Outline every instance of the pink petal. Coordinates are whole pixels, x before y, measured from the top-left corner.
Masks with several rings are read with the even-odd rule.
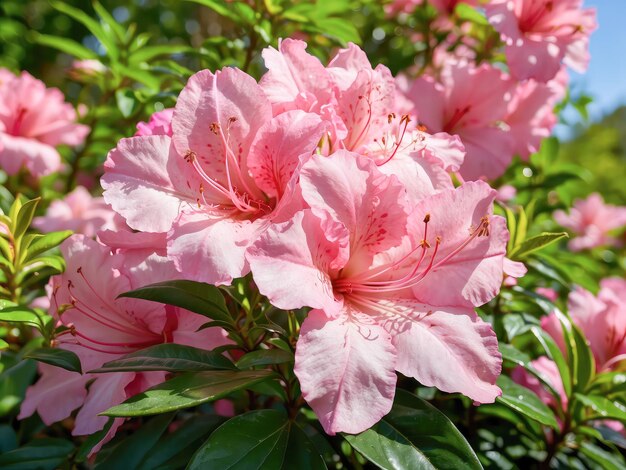
[[[396,354],[388,333],[376,324],[365,324],[345,316],[330,321],[322,311],[312,310],[302,325],[296,351],[295,373],[299,380],[304,398],[313,409],[327,434],[333,435],[338,432],[357,433],[367,430],[391,410],[395,390],[396,376],[394,372]]]
[[[27,389],[26,396],[21,406],[20,413],[18,419],[23,419],[31,415],[36,411],[47,426],[71,416],[71,412],[83,404],[87,394],[86,386],[90,376],[68,371],[51,365],[40,363],[39,368],[41,375],[40,379],[33,385]]]
[[[256,240],[262,231],[268,225],[268,220],[260,219],[253,222],[227,219],[210,219],[204,214],[187,215],[183,214],[174,226],[170,234],[170,240],[168,244],[168,257],[174,260],[177,268],[188,279],[219,285],[229,285],[233,278],[243,277],[249,270],[245,257],[247,247]]]
[[[441,240],[432,269],[420,283],[412,289],[417,299],[429,305],[467,307],[482,305],[492,299],[499,291],[503,277],[503,260],[509,235],[504,218],[492,215],[493,208],[492,203],[497,193],[484,182],[469,182],[453,190],[445,190],[420,202],[412,216],[417,221],[423,221],[429,213],[428,232],[428,241],[433,249],[438,235]],[[485,216],[489,218],[488,234],[476,236],[468,243],[473,230],[477,230]],[[416,223],[420,230],[412,236],[417,240],[424,238],[424,224]]]
[[[286,38],[288,39],[279,40],[278,50],[270,47],[263,50],[262,55],[268,71],[260,80],[260,85],[273,105],[274,114],[278,114],[288,110],[299,109],[306,111],[312,111],[329,102],[332,94],[331,82],[326,69],[316,57],[306,52],[307,44],[303,41]]]
[[[249,176],[244,170],[246,159],[254,137],[261,126],[272,118],[271,105],[254,79],[239,69],[226,68],[214,74],[206,69],[192,76],[180,94],[176,105],[172,122],[173,142],[179,154],[183,156],[193,152],[203,170],[219,183],[226,187],[225,158],[228,152],[232,152],[228,160],[233,168],[231,178],[244,178],[236,182],[242,185],[250,183]]]
[[[489,324],[484,322],[471,310],[426,310],[428,306],[410,305],[414,316],[416,312],[425,312],[417,318],[400,320],[399,332],[392,337],[397,350],[398,358],[396,369],[403,374],[415,378],[426,386],[434,386],[443,391],[453,393],[460,392],[480,403],[491,403],[502,393],[495,383],[501,371],[502,360],[498,348],[497,337]]]
[[[38,178],[60,170],[61,168],[61,161],[60,156],[54,147],[40,142],[34,139],[13,136],[0,132],[0,168],[10,175],[16,174],[23,166],[34,176]]]
[[[337,221],[343,223],[350,233],[351,258],[356,258],[356,252],[362,249],[366,252],[374,253],[399,244],[406,231],[406,214],[404,189],[395,178],[384,176],[371,160],[346,151],[339,151],[327,158],[313,158],[302,167],[300,179],[303,196],[315,214],[321,217],[327,212]]]
[[[105,201],[112,206],[114,210],[124,217],[131,228],[148,232],[167,232],[179,213],[182,203],[195,204],[200,184],[186,166],[183,158],[174,151],[170,138],[166,136],[146,136],[122,139],[116,148],[110,152],[105,163],[105,173],[101,180]]]
[[[343,226],[329,219],[321,220],[314,216],[310,210],[297,212],[289,222],[272,225],[248,251],[247,256],[255,281],[261,293],[266,296],[274,306],[283,309],[293,309],[306,306],[314,308],[325,308],[332,312],[336,310],[333,288],[329,274],[331,270],[341,268],[346,261],[347,234]]]
[[[263,126],[258,132],[251,149],[248,159],[248,168],[255,181],[256,185],[270,197],[282,197],[288,183],[300,162],[300,156],[312,156],[326,128],[320,117],[314,114],[296,110],[284,113],[274,118]]]

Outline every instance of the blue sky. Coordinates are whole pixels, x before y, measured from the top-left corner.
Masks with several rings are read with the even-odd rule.
[[[597,120],[620,105],[626,103],[626,45],[626,0],[585,0],[585,7],[596,7],[599,27],[592,35],[590,43],[591,62],[586,74],[581,75],[571,72],[573,91],[582,90],[594,97],[594,102],[589,108],[592,120]]]

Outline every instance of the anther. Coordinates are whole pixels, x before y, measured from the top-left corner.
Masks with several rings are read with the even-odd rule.
[[[189,163],[193,163],[196,159],[196,153],[191,150],[187,150],[187,151],[184,156],[185,161]]]

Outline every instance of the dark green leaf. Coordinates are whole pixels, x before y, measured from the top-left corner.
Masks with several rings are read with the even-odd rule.
[[[215,352],[177,344],[161,344],[131,353],[121,358],[106,363],[100,368],[89,372],[100,373],[124,371],[167,371],[171,372],[194,371],[202,371],[220,369],[234,370],[235,368],[231,361],[221,354]]]
[[[35,440],[19,448],[0,455],[0,467],[4,470],[31,470],[35,469],[40,470],[54,469],[60,466],[67,458],[74,448],[73,444],[67,440],[54,438],[44,438]]]
[[[575,390],[584,392],[595,373],[595,360],[592,352],[586,339],[579,328],[575,325],[572,325],[572,336],[575,342],[576,354],[576,363],[574,367],[576,378]]]
[[[594,444],[587,442],[581,443],[580,451],[584,455],[597,464],[604,470],[622,470],[626,467],[626,463],[623,457],[619,453],[615,452],[611,453]]]
[[[176,429],[173,433],[163,436],[156,445],[151,450],[141,463],[137,470],[153,470],[159,468],[173,468],[167,464],[178,455],[183,454],[189,455],[189,450],[194,451],[206,438],[211,432],[224,421],[224,418],[213,415],[202,415],[189,418]],[[189,460],[188,456],[185,461]]]
[[[141,462],[148,454],[165,431],[173,418],[174,414],[168,414],[154,418],[141,427],[131,435],[125,438],[120,444],[115,447],[114,451],[108,454],[106,458],[96,464],[96,470],[103,470],[136,469]]]
[[[310,470],[326,468],[323,460],[311,442],[297,424],[289,421],[285,413],[280,411],[267,409],[253,411],[232,418],[217,429],[196,453],[187,468],[191,470],[209,468],[218,468],[226,470],[261,468],[284,470],[297,469]]]
[[[30,245],[28,249],[28,257],[31,258],[35,257],[59,245],[74,232],[67,230],[65,231],[51,232],[35,239]]]
[[[106,436],[114,422],[114,418],[109,418],[103,429],[92,434],[82,443],[78,449],[75,457],[75,461],[80,463],[85,461],[88,457],[93,448]]]
[[[559,426],[555,416],[551,409],[545,404],[541,400],[534,392],[514,382],[507,376],[501,375],[497,382],[498,386],[502,389],[502,394],[497,400],[529,418],[558,430]]]
[[[0,321],[14,323],[24,323],[42,330],[44,321],[35,311],[24,307],[8,307],[0,310]]]
[[[219,288],[208,284],[186,280],[173,280],[149,285],[120,295],[120,297],[125,297],[138,298],[180,307],[216,320],[224,321],[229,323],[233,322],[226,306],[224,298]]]
[[[482,468],[476,455],[461,433],[445,415],[428,403],[405,391],[398,389],[392,410],[385,418],[370,429],[358,435],[344,435],[347,441],[370,461],[383,469],[445,469],[449,468],[478,469]]]
[[[62,349],[45,347],[46,348],[40,348],[29,352],[24,356],[27,358],[33,359],[74,372],[82,373],[80,360],[76,354],[71,351]]]
[[[572,386],[572,380],[569,366],[566,360],[558,346],[550,335],[540,328],[535,326],[531,328],[531,331],[539,341],[546,353],[549,359],[553,360],[556,364],[563,383],[564,389],[567,396],[571,396]]]
[[[183,374],[132,397],[121,404],[113,407],[101,414],[107,416],[141,416],[161,413],[195,406],[221,398],[234,391],[247,388],[259,382],[275,377],[271,371],[263,370],[253,371],[212,371]]]
[[[255,366],[278,364],[293,361],[294,359],[293,353],[278,349],[271,349],[269,350],[259,350],[248,353],[236,362],[236,366],[241,369],[246,369]]]

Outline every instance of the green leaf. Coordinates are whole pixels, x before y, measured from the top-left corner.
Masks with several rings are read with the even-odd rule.
[[[92,434],[80,445],[75,456],[75,461],[79,463],[84,462],[88,457],[93,448],[106,436],[114,422],[114,418],[109,418],[103,429]]]
[[[14,226],[13,235],[16,240],[21,238],[24,234],[30,225],[34,216],[37,206],[40,201],[40,197],[32,200],[25,202],[19,210],[16,217]]]
[[[72,39],[38,33],[33,31],[34,37],[34,41],[39,44],[53,48],[82,60],[90,60],[97,59],[98,55],[93,51],[83,46]]]
[[[603,396],[587,395],[576,393],[574,397],[584,405],[592,410],[594,414],[588,417],[587,420],[608,419],[616,419],[626,423],[626,408],[618,402],[613,401]]]
[[[623,457],[617,452],[609,452],[594,444],[587,442],[582,442],[580,448],[581,453],[600,466],[599,468],[606,470],[622,470],[626,467],[626,463]]]
[[[60,367],[68,371],[82,373],[80,360],[76,354],[71,351],[55,348],[46,347],[37,349],[36,349],[27,353],[24,357],[32,359],[58,367]]]
[[[550,335],[540,328],[536,326],[532,326],[531,331],[539,341],[549,359],[555,362],[562,380],[565,392],[568,397],[571,395],[572,389],[572,379],[569,366],[566,360],[558,346]]]
[[[575,343],[576,356],[576,362],[574,367],[574,371],[576,378],[576,382],[574,388],[577,391],[585,391],[589,383],[595,374],[595,360],[587,340],[581,331],[576,325],[572,324],[572,336]]]
[[[128,67],[124,65],[120,64],[116,64],[114,68],[125,76],[139,83],[140,83],[153,90],[159,90],[160,86],[160,78],[153,73],[147,70],[140,69],[136,67]]]
[[[167,371],[171,372],[194,371],[203,371],[221,369],[232,370],[236,369],[232,362],[224,356],[216,352],[177,344],[161,344],[131,353],[120,358],[106,363],[100,368],[90,371],[90,373],[99,373],[129,371]]]
[[[123,42],[125,38],[126,33],[126,29],[119,23],[115,19],[97,0],[93,0],[93,5],[94,9],[98,15],[102,20],[113,32],[116,36],[119,42]]]
[[[121,113],[123,117],[127,118],[131,116],[135,113],[138,108],[139,103],[135,94],[133,90],[129,89],[120,89],[115,92],[116,104]]]
[[[51,3],[55,9],[71,17],[85,26],[102,44],[106,48],[108,53],[112,60],[117,61],[119,58],[119,51],[113,39],[105,31],[99,23],[82,10],[73,7],[63,2],[52,0]]]
[[[275,410],[266,409],[252,411],[231,419],[215,430],[204,444],[194,455],[187,468],[193,470],[209,468],[232,469],[256,469],[264,468],[281,470],[300,469],[304,470],[325,469],[326,465],[313,444],[295,422],[289,421],[285,413]]]
[[[502,375],[498,379],[497,384],[502,390],[502,395],[496,399],[497,401],[508,406],[529,418],[558,430],[559,426],[555,416],[551,409],[545,404],[541,400],[534,392],[514,382],[508,376]]]
[[[523,367],[525,369],[540,380],[557,400],[560,404],[561,400],[560,393],[554,388],[549,379],[531,365],[531,358],[526,354],[520,351],[511,345],[503,343],[499,343],[499,349],[502,355],[503,359]]]
[[[166,44],[162,45],[146,46],[133,53],[129,59],[129,63],[136,63],[147,62],[159,56],[176,54],[190,52],[194,52],[195,50],[189,46],[184,44]]]
[[[324,19],[316,23],[322,33],[328,36],[339,39],[342,43],[347,44],[348,42],[352,42],[356,44],[361,44],[361,38],[358,30],[355,25],[344,18],[324,18]]]
[[[278,364],[293,361],[294,359],[293,353],[278,349],[270,349],[268,350],[259,350],[248,353],[236,362],[236,366],[241,369],[245,369],[256,366]]]
[[[7,307],[0,310],[0,321],[15,323],[24,323],[39,329],[43,328],[44,320],[33,310],[23,307]]]
[[[237,24],[240,20],[240,19],[229,6],[225,5],[223,2],[214,0],[186,0],[188,1],[202,5],[208,7],[220,15],[230,19]]]
[[[0,351],[4,350],[9,348],[9,343],[8,343],[2,339],[0,339]]]
[[[172,460],[180,456],[185,464],[190,460],[190,456],[208,436],[212,432],[224,421],[224,418],[214,415],[202,415],[192,417],[186,420],[173,432],[162,437],[159,441],[151,450],[141,463],[137,470],[149,470],[175,468],[175,465],[170,464]]]
[[[96,463],[95,470],[101,470],[136,469],[141,462],[149,453],[159,439],[167,429],[174,415],[175,414],[168,414],[154,418],[148,422],[131,435],[127,437],[111,452],[100,462]]]
[[[408,392],[398,389],[392,411],[372,428],[357,435],[344,435],[345,439],[359,452],[378,467],[386,470],[406,468],[417,469],[445,469],[449,468],[478,469],[482,468],[476,455],[464,437],[447,417],[433,406]]]
[[[234,391],[247,388],[262,381],[275,377],[271,371],[263,370],[253,371],[212,371],[183,374],[132,397],[121,404],[111,408],[101,414],[107,416],[129,417],[156,414],[195,406],[218,399]]]
[[[152,284],[120,295],[120,297],[125,297],[138,298],[171,305],[177,306],[208,317],[213,319],[232,323],[233,321],[226,306],[224,298],[219,288],[208,284],[186,280],[176,280]]]
[[[455,9],[455,13],[459,19],[472,22],[478,24],[482,26],[488,26],[489,24],[485,16],[481,14],[478,10],[464,3],[458,3]]]
[[[74,448],[73,444],[67,440],[55,438],[44,438],[34,440],[24,446],[0,455],[0,467],[4,470],[53,470],[61,466],[66,460]]]
[[[511,259],[520,260],[532,253],[539,250],[564,238],[568,238],[568,234],[565,232],[554,233],[544,232],[526,240],[509,254]]]
[[[33,258],[59,245],[66,239],[74,233],[69,230],[64,231],[52,232],[35,238],[28,248],[28,259]]]

